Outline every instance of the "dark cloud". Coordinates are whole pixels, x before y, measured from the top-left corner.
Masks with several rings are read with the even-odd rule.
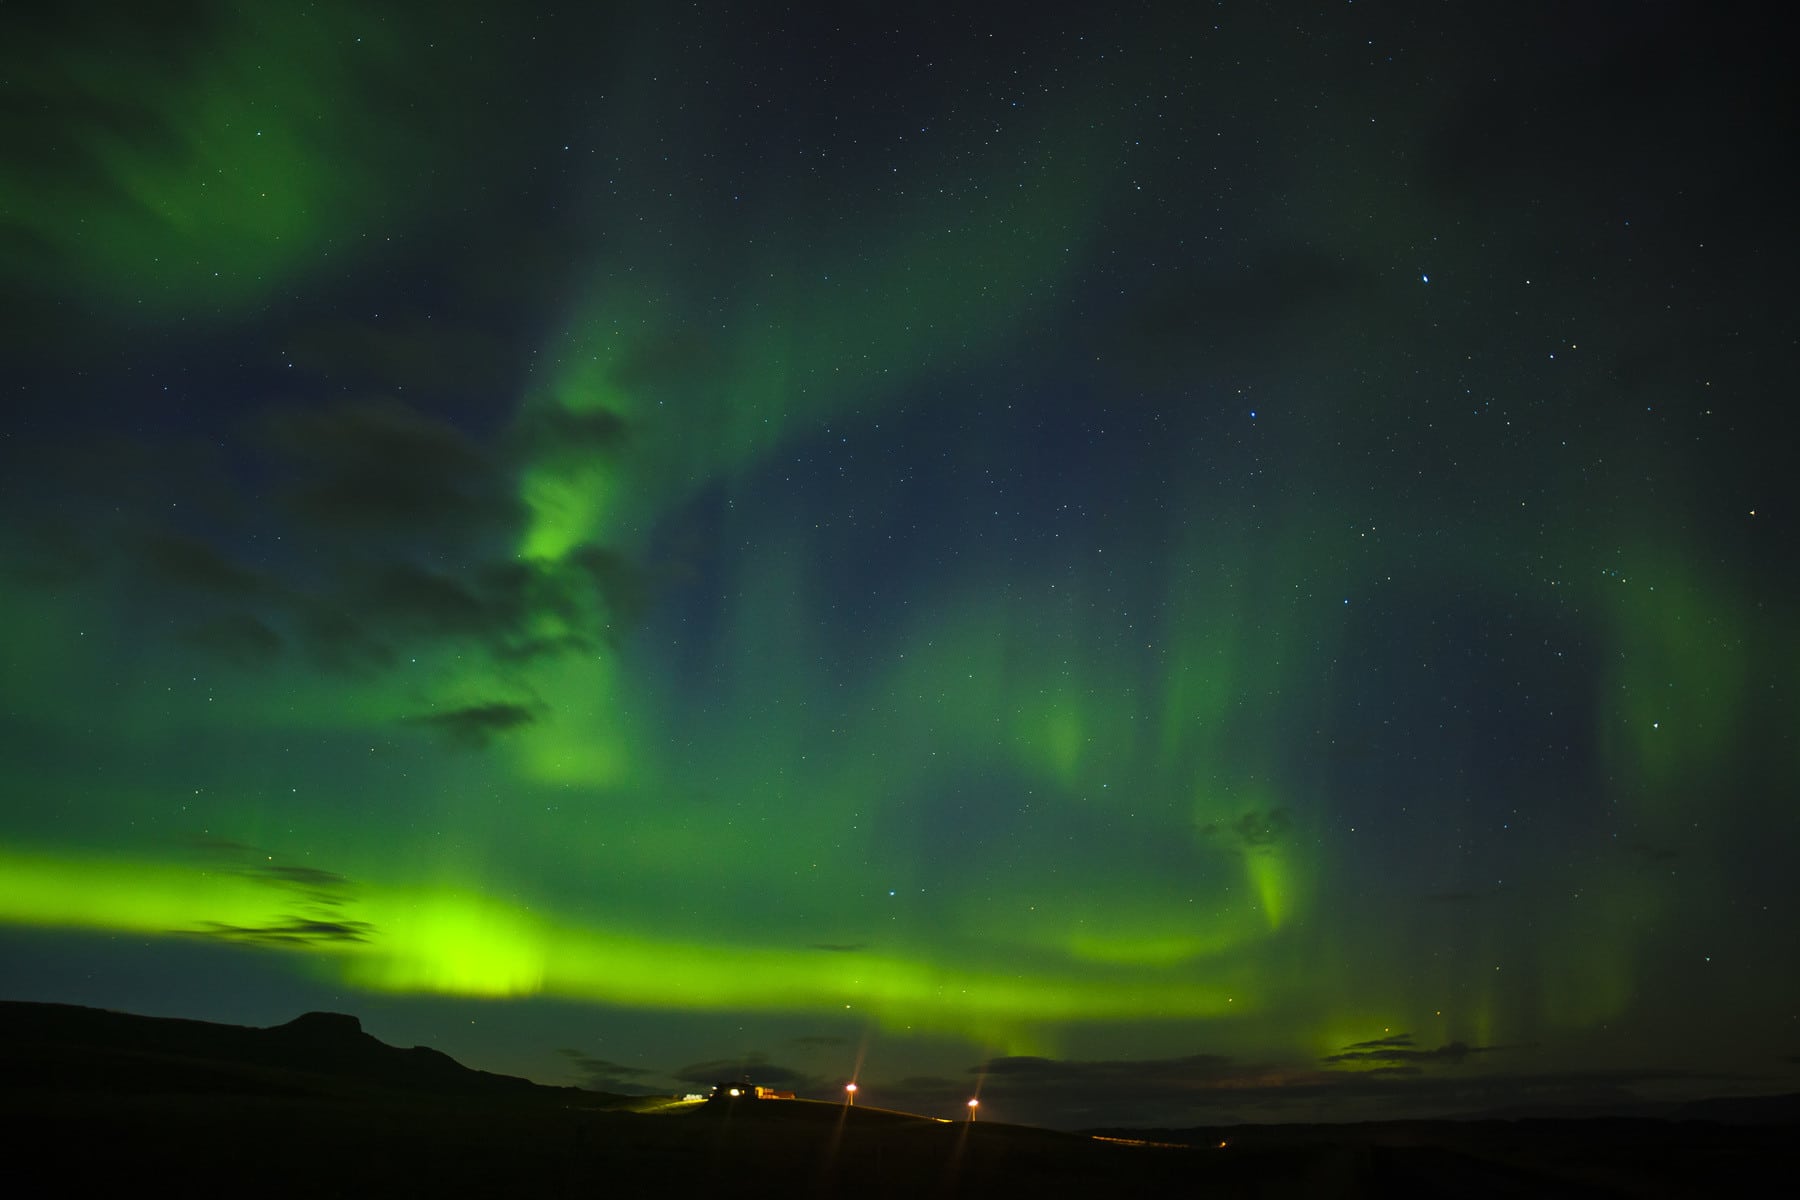
[[[563,1048],[557,1052],[569,1059],[583,1078],[580,1087],[621,1095],[657,1095],[665,1093],[670,1089],[648,1085],[645,1080],[656,1077],[658,1073],[648,1069],[621,1064],[595,1057],[573,1048]]]
[[[569,557],[571,572],[577,572],[590,583],[604,603],[615,635],[638,621],[648,607],[650,598],[650,584],[643,569],[622,555],[598,546],[583,547]]]
[[[311,596],[295,597],[293,618],[301,643],[315,666],[326,671],[351,675],[368,675],[392,666],[399,656],[391,640],[377,633],[345,607],[333,601]]]
[[[603,408],[573,411],[558,405],[535,409],[520,420],[512,435],[515,454],[526,461],[569,462],[591,462],[595,456],[612,454],[627,441],[629,426],[622,416]]]
[[[401,632],[437,636],[486,636],[509,627],[517,617],[513,611],[503,608],[453,577],[405,563],[393,563],[370,569],[356,587],[352,599],[354,610],[365,623]]]
[[[288,882],[316,887],[343,887],[349,885],[347,878],[337,873],[321,869],[301,866],[271,864],[262,870],[267,874]]]
[[[819,1081],[805,1072],[771,1063],[764,1055],[754,1053],[741,1058],[707,1061],[685,1065],[673,1072],[673,1078],[684,1083],[707,1084],[748,1078],[752,1083],[767,1086],[783,1086],[797,1091],[815,1089]]]
[[[395,535],[405,538],[439,535],[460,541],[517,521],[520,512],[508,478],[488,452],[455,427],[394,401],[281,411],[267,418],[265,440],[288,477],[286,496],[295,513],[322,530],[339,535]]]
[[[1661,1069],[1497,1075],[1470,1072],[1467,1059],[1503,1047],[1473,1047],[1454,1042],[1435,1049],[1417,1049],[1407,1034],[1346,1046],[1362,1069],[1338,1070],[1238,1060],[1214,1053],[1132,1060],[1068,1060],[1023,1056],[991,1059],[970,1067],[962,1078],[911,1077],[895,1081],[866,1078],[863,1089],[873,1103],[933,1115],[955,1114],[976,1093],[994,1118],[1064,1128],[1090,1127],[1098,1123],[1166,1127],[1253,1122],[1381,1119],[1452,1113],[1476,1114],[1551,1105],[1616,1104],[1640,1099],[1632,1089],[1700,1078],[1688,1072]]]
[[[210,870],[226,872],[256,881],[282,893],[304,911],[286,914],[280,920],[251,925],[222,921],[204,921],[191,928],[171,930],[178,934],[230,942],[288,946],[323,945],[367,942],[377,933],[369,922],[344,919],[339,915],[353,888],[350,880],[340,873],[316,867],[278,862],[268,850],[239,840],[206,834],[190,836],[182,840],[206,859]]]
[[[610,382],[627,392],[652,394],[662,391],[683,389],[712,380],[721,369],[724,357],[714,340],[689,332],[644,336],[634,340],[611,368]]]
[[[270,583],[261,571],[221,545],[243,511],[220,445],[172,436],[151,442],[132,442],[109,436],[82,441],[72,435],[63,440],[40,442],[8,463],[0,478],[0,492],[11,518],[0,548],[10,580],[57,586],[104,581],[124,588],[133,607],[158,597],[180,607],[185,618],[196,601],[213,605],[257,599]]]
[[[221,616],[184,629],[178,635],[181,641],[240,667],[255,667],[267,664],[280,656],[284,647],[284,639],[270,624],[254,615],[240,612]]]
[[[179,640],[241,667],[259,666],[275,660],[292,644],[314,668],[361,677],[391,668],[403,653],[449,644],[483,653],[497,663],[512,664],[570,653],[590,654],[619,640],[648,607],[648,589],[641,572],[621,556],[596,547],[580,551],[559,562],[546,564],[501,560],[457,568],[432,568],[398,557],[373,562],[353,555],[304,568],[305,582],[288,584],[234,568],[227,558],[191,541],[161,543],[179,547],[184,578],[206,580],[211,609],[180,627]],[[147,594],[166,593],[170,580],[159,573]]]
[[[484,747],[494,738],[532,723],[538,717],[533,707],[509,702],[494,702],[464,707],[444,712],[406,718],[410,722],[435,729],[446,735],[452,743],[472,748]]]
[[[867,943],[822,943],[811,943],[809,948],[834,953],[855,953],[867,949]]]
[[[301,894],[317,905],[329,907],[342,903],[352,890],[352,881],[340,873],[316,867],[278,862],[272,853],[254,845],[233,839],[196,835],[184,840],[190,847],[214,862],[214,869],[223,869]],[[221,868],[217,860],[226,860]]]
[[[537,660],[553,659],[562,655],[579,652],[592,653],[598,646],[597,640],[579,633],[570,632],[551,636],[508,638],[488,647],[497,660],[514,664],[522,664]]]
[[[1395,1064],[1412,1064],[1437,1062],[1460,1063],[1473,1055],[1488,1053],[1503,1047],[1472,1046],[1457,1040],[1436,1048],[1422,1049],[1415,1046],[1412,1034],[1402,1034],[1387,1038],[1353,1044],[1338,1053],[1323,1057],[1321,1061],[1328,1064],[1362,1063]]]
[[[285,340],[290,359],[299,367],[330,378],[354,378],[367,384],[389,388],[397,386],[433,396],[491,396],[504,388],[510,356],[505,345],[485,330],[414,316],[385,314],[380,321],[323,321],[298,329]]]
[[[296,619],[304,643],[322,665],[356,671],[381,669],[391,664],[400,646],[456,641],[475,645],[498,662],[515,663],[569,653],[591,653],[618,640],[647,607],[647,589],[640,572],[616,554],[590,547],[556,563],[489,562],[458,571],[433,569],[406,561],[345,564],[334,592],[300,601]]]
[[[802,1035],[789,1039],[789,1043],[798,1046],[818,1048],[839,1048],[850,1044],[851,1039],[840,1035]]]
[[[1277,845],[1289,832],[1292,822],[1289,810],[1284,807],[1277,807],[1269,810],[1250,810],[1228,823],[1212,823],[1202,826],[1200,832],[1203,837],[1216,837],[1247,851]]]
[[[551,562],[520,562],[513,553],[525,518],[517,473],[550,454],[604,454],[625,438],[624,424],[615,415],[547,410],[521,423],[522,433],[491,450],[442,417],[397,401],[361,401],[285,407],[250,419],[239,431],[253,433],[230,462],[217,447],[103,441],[26,465],[30,479],[7,481],[6,494],[21,500],[23,518],[4,540],[13,579],[38,587],[104,581],[129,620],[217,661],[250,671],[287,659],[298,666],[366,680],[429,651],[480,655],[502,669],[549,658],[604,652],[637,626],[651,603],[646,572],[619,552],[589,545]],[[518,706],[483,706],[421,718],[465,744],[480,744],[537,713]]]
[[[245,596],[262,590],[266,583],[260,575],[232,561],[210,544],[182,534],[165,531],[154,531],[143,537],[139,551],[149,572],[161,581],[185,588],[231,596]]]
[[[331,921],[293,917],[285,920],[263,925],[249,926],[218,922],[203,922],[196,928],[171,931],[177,933],[231,941],[283,945],[312,945],[367,941],[375,931],[371,923],[356,921]]]

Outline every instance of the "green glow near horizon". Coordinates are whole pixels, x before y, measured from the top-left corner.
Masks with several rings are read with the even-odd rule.
[[[459,888],[360,886],[324,902],[252,873],[10,851],[0,855],[0,921],[42,928],[68,927],[170,936],[235,937],[281,947],[318,961],[351,985],[374,991],[481,997],[549,996],[653,1008],[802,1012],[843,1009],[871,1015],[885,1025],[1022,1039],[1038,1023],[1116,1019],[1188,1019],[1254,1011],[1253,997],[1218,986],[1169,982],[1131,970],[1100,976],[954,967],[882,953],[834,954],[728,942],[692,943],[573,925]],[[359,930],[354,938],[254,937],[254,931],[290,928],[300,920],[295,910],[310,911],[310,919]]]
[[[1369,172],[1360,139],[1394,137],[1388,118],[1327,139],[1319,109],[1293,119],[1127,28],[994,38],[962,62],[868,62],[873,81],[919,110],[864,126],[861,80],[782,82],[732,37],[741,18],[607,6],[542,18],[195,0],[180,28],[66,17],[16,57],[18,164],[0,183],[16,308],[94,355],[32,362],[40,418],[18,432],[20,518],[0,534],[7,805],[0,835],[0,925],[193,940],[376,995],[557,999],[718,1016],[719,1030],[855,1021],[1018,1053],[1262,1053],[1290,1063],[1394,1032],[1485,1046],[1536,1047],[1668,1013],[1715,941],[1747,961],[1778,901],[1737,894],[1731,863],[1757,855],[1764,890],[1790,818],[1778,776],[1800,765],[1785,682],[1800,666],[1788,574],[1714,491],[1748,421],[1711,390],[1702,421],[1678,369],[1626,400],[1618,380],[1647,376],[1623,319],[1563,282],[1521,294],[1495,260],[1414,287],[1407,255],[1479,258],[1468,229],[1540,274],[1532,239],[1441,208],[1457,186],[1391,145]],[[382,407],[461,450],[409,482],[402,453],[341,423],[354,467],[286,445],[268,406],[319,417]],[[114,469],[96,443],[126,441],[117,480],[58,473],[66,459]],[[250,653],[204,640],[211,621],[252,632]],[[177,539],[202,562],[159,560]]]
[[[549,715],[478,757],[446,762],[435,807],[461,849],[402,832],[397,842],[436,878],[359,890],[355,916],[383,930],[379,945],[313,945],[295,955],[353,986],[381,992],[482,996],[553,996],[648,1008],[866,1013],[880,1021],[1023,1045],[1055,1023],[1254,1015],[1259,996],[1290,996],[1325,979],[1388,1022],[1447,1003],[1450,1036],[1482,1045],[1536,1029],[1589,1029],[1628,1012],[1646,971],[1644,923],[1668,913],[1667,897],[1643,865],[1598,865],[1576,884],[1591,901],[1544,912],[1532,979],[1491,978],[1504,946],[1479,944],[1430,986],[1431,1001],[1410,1001],[1378,953],[1367,970],[1334,965],[1336,938],[1356,938],[1354,918],[1320,906],[1322,801],[1285,762],[1277,730],[1293,723],[1283,671],[1244,666],[1279,659],[1301,622],[1245,619],[1248,609],[1279,615],[1280,545],[1245,551],[1211,589],[1192,588],[1149,671],[1120,658],[1092,623],[1033,620],[978,579],[939,592],[871,654],[827,743],[806,708],[832,692],[810,629],[825,601],[806,538],[744,564],[722,650],[719,699],[742,723],[710,729],[707,753],[687,762],[651,737],[670,719],[614,652],[532,662],[521,690]],[[1162,842],[1188,848],[1186,872],[1143,881],[1069,874],[1080,866],[1027,815],[996,839],[1021,845],[1019,857],[986,863],[980,888],[945,901],[928,918],[949,940],[926,946],[907,929],[852,956],[789,948],[783,937],[862,943],[876,920],[863,902],[823,919],[817,900],[855,889],[864,876],[906,885],[906,854],[866,818],[941,786],[946,774],[937,763],[1002,767],[1032,788],[1043,816],[1136,814]],[[153,863],[12,860],[2,919],[13,923],[159,933],[211,923],[269,925],[292,911],[267,885]],[[1657,587],[1602,626],[1630,649],[1607,693],[1644,698],[1622,711],[1651,720],[1671,681],[1713,692],[1741,687],[1742,667],[1716,674],[1707,653],[1686,650],[1680,631],[1720,603],[1662,580],[1694,577],[1672,554]],[[240,721],[277,730],[381,727],[410,712],[406,687],[334,688],[298,675],[232,709]],[[1679,783],[1726,751],[1729,731],[1667,744],[1636,734],[1607,744],[1636,787],[1623,795],[1647,823],[1683,812]],[[772,941],[741,942],[742,899],[701,889],[672,906],[646,899],[676,876],[703,884],[766,861],[779,868],[758,886],[784,902],[758,915]],[[444,657],[434,691],[447,702],[488,696],[504,676]],[[216,718],[201,703],[169,709],[131,735],[147,745]],[[251,842],[265,838],[255,804],[217,803],[203,819]],[[596,873],[620,896],[620,919],[593,923],[580,881]],[[298,845],[333,846],[332,817],[299,813],[281,822]],[[544,910],[493,901],[540,872],[549,880]],[[717,976],[779,972],[783,988],[748,999]],[[574,795],[587,819],[571,826],[532,814]],[[331,865],[376,880],[382,867],[340,849]],[[1017,975],[976,966],[991,949],[1020,958]],[[112,802],[134,812],[149,799]]]

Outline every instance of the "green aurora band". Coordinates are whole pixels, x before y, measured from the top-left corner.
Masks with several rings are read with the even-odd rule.
[[[996,1033],[1072,1019],[1218,1016],[1232,1000],[1217,986],[1188,985],[1145,992],[1143,977],[1075,978],[941,968],[925,962],[872,954],[841,963],[832,956],[769,947],[682,943],[590,928],[570,928],[520,907],[466,892],[434,888],[368,889],[324,904],[329,919],[295,917],[296,897],[250,874],[195,870],[179,865],[14,855],[0,857],[0,904],[9,919],[22,923],[305,945],[350,984],[372,990],[491,997],[543,995],[637,1006],[693,1009],[860,1010],[896,1027]],[[740,981],[751,974],[774,981],[746,993]]]
[[[771,170],[755,216],[735,226],[716,209],[660,203],[657,172],[671,152],[704,164],[725,137],[672,104],[624,44],[594,51],[608,94],[581,117],[605,153],[572,169],[592,234],[571,258],[483,448],[392,397],[341,401],[362,417],[453,444],[499,495],[478,534],[412,555],[401,578],[390,546],[313,532],[227,571],[224,552],[122,552],[180,497],[133,497],[64,548],[92,577],[0,573],[7,676],[17,807],[0,846],[0,923],[261,949],[328,980],[382,995],[568,999],[642,1010],[783,1013],[950,1036],[1008,1053],[1051,1053],[1108,1021],[1233,1028],[1252,1047],[1325,1055],[1389,1027],[1481,1047],[1603,1029],[1670,976],[1656,939],[1716,913],[1681,912],[1682,897],[1723,890],[1730,849],[1758,835],[1750,818],[1711,820],[1709,786],[1739,761],[1769,768],[1768,664],[1800,669],[1800,625],[1780,603],[1757,603],[1664,496],[1620,516],[1584,512],[1587,464],[1552,462],[1533,508],[1584,513],[1559,535],[1511,514],[1426,512],[1353,449],[1374,438],[1350,385],[1319,400],[1306,432],[1195,435],[1190,457],[1256,458],[1257,470],[1119,471],[1096,488],[1116,511],[1035,539],[998,488],[919,556],[932,568],[849,595],[883,561],[857,531],[937,528],[902,471],[851,514],[780,486],[788,463],[856,448],[871,479],[912,421],[958,480],[1057,474],[938,395],[947,374],[966,371],[1030,414],[1042,322],[1101,329],[1107,316],[1076,308],[1140,177],[1101,82],[1071,84],[980,153],[843,151],[810,186]],[[45,48],[19,86],[42,99],[73,89],[61,143],[0,179],[0,211],[31,252],[8,268],[15,281],[168,325],[262,312],[432,231],[431,193],[465,192],[478,216],[486,181],[458,146],[525,112],[476,24],[451,18],[421,66],[418,30],[328,5],[213,7],[203,42],[171,57],[130,29]],[[1470,597],[1522,644],[1584,646],[1594,665],[1586,706],[1598,769],[1566,784],[1507,776],[1568,852],[1543,856],[1516,902],[1490,858],[1376,852],[1345,797],[1369,787],[1369,755],[1394,769],[1392,843],[1474,846],[1474,792],[1453,747],[1493,740],[1457,713],[1455,678],[1478,638],[1432,630],[1449,597]],[[1296,365],[1357,361],[1370,338],[1360,313],[1290,331]],[[1442,705],[1432,747],[1371,751],[1390,692]],[[295,647],[386,604],[385,651],[345,665]],[[463,92],[496,99],[415,129],[363,119],[366,107],[427,110]],[[1553,724],[1510,695],[1493,702],[1536,732]],[[1387,887],[1396,863],[1443,904]],[[1097,332],[1086,358],[1129,353]],[[1378,257],[1362,225],[1347,259]],[[1603,826],[1651,849],[1613,852]],[[948,227],[936,196],[966,198]],[[1364,617],[1376,595],[1405,617]]]

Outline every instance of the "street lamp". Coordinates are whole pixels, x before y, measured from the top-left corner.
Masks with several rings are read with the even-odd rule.
[[[976,1119],[976,1113],[980,1103],[978,1099],[972,1098],[967,1102],[968,1112],[968,1118],[971,1123]]]
[[[845,1085],[846,1099],[846,1106],[854,1106],[856,1094],[858,1090],[858,1086],[855,1082],[851,1082]]]

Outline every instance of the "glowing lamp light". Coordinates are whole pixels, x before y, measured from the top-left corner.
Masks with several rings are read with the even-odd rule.
[[[980,1103],[978,1099],[972,1098],[967,1103],[970,1122],[976,1119],[976,1112]]]
[[[858,1090],[858,1085],[854,1082],[850,1082],[845,1085],[846,1099],[846,1104],[850,1106],[854,1105],[856,1094]]]

